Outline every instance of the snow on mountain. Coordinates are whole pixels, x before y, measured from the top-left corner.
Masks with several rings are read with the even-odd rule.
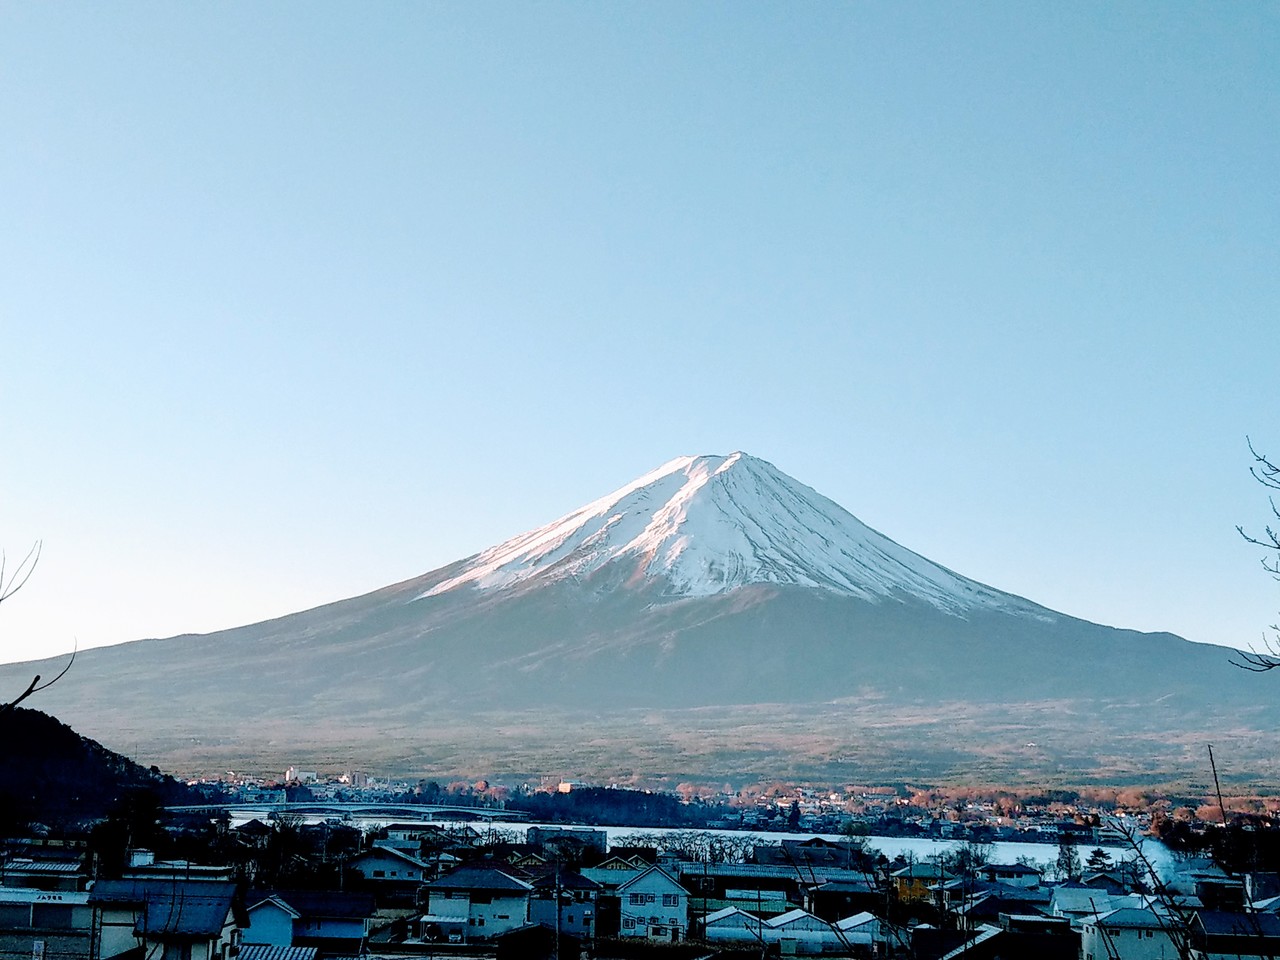
[[[983,608],[1049,619],[1046,609],[961,576],[887,539],[835,503],[761,460],[739,452],[727,456],[680,457],[560,519],[488,549],[465,561],[462,571],[418,597],[434,596],[463,587],[497,590],[537,579],[583,578],[609,564],[627,564],[644,580],[657,581],[666,594],[682,597],[707,596],[751,584],[799,585],[872,601],[904,596],[917,597],[952,615]]]

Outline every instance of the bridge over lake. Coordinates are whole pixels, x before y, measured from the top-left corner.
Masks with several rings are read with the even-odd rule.
[[[375,821],[386,823],[407,821],[417,822],[472,820],[485,821],[521,821],[529,819],[527,813],[496,808],[418,804],[325,801],[259,802],[215,803],[165,807],[169,811],[180,813],[207,813],[213,816],[224,811],[237,820],[268,819],[282,815],[298,816],[307,819],[327,819]]]

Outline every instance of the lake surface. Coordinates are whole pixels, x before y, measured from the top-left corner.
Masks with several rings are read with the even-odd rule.
[[[965,843],[961,840],[937,840],[925,838],[878,836],[866,836],[858,839],[892,859],[900,855],[922,861],[954,852]],[[1015,863],[1019,857],[1025,857],[1042,869],[1053,867],[1059,848],[1053,843],[996,841],[991,844],[988,860],[993,863]],[[816,836],[833,841],[846,840],[845,835],[763,831],[747,831],[694,828],[693,832],[710,834],[740,840],[751,837],[768,844],[780,844],[783,839],[801,840]],[[690,828],[635,827],[625,826],[591,827],[582,824],[579,828],[605,830],[610,845],[619,844],[639,835],[659,835],[690,832]],[[1164,845],[1151,838],[1141,840],[1142,853],[1161,876],[1167,875],[1173,863],[1173,855]],[[524,840],[528,827],[537,826],[567,828],[575,825],[494,820],[491,829]],[[1082,844],[1077,847],[1082,861],[1097,845],[1116,862],[1132,858],[1135,852],[1131,846]],[[432,824],[447,828],[469,827],[483,834],[490,826],[484,822],[455,820],[432,820]],[[389,817],[355,816],[346,822],[363,829],[388,823]],[[233,822],[251,819],[253,815],[246,811],[240,816],[233,815]],[[316,823],[325,818],[316,816],[303,818]]]
[[[964,845],[964,841],[906,837],[869,836],[856,838],[892,859],[899,855],[921,861],[954,852]],[[991,844],[988,860],[993,863],[1014,863],[1020,857],[1026,857],[1042,868],[1050,867],[1056,862],[1058,847],[1056,843],[1041,843],[998,841]],[[753,837],[764,843],[780,844],[782,840],[802,840],[817,836],[830,841],[842,841],[849,838],[839,834],[821,834],[786,832],[697,829],[693,832],[725,836],[731,838]],[[638,835],[659,835],[688,832],[688,828],[666,828],[610,826],[583,828],[605,830],[610,845],[622,843]],[[1158,841],[1148,838],[1141,842],[1142,852],[1162,876],[1172,864],[1172,853]],[[1095,847],[1100,847],[1116,862],[1134,857],[1134,850],[1130,846],[1083,844],[1076,847],[1083,861]],[[493,829],[516,834],[523,839],[529,826],[566,827],[571,825],[494,821]],[[443,821],[454,826],[470,826],[482,833],[488,828],[485,824]]]

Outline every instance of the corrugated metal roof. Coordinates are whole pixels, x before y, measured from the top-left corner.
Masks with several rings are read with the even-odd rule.
[[[238,960],[315,960],[318,951],[317,947],[297,947],[266,945],[243,944],[239,949]]]
[[[144,937],[167,938],[210,938],[219,936],[231,913],[232,898],[230,894],[220,897],[185,896],[179,893],[168,896],[157,893],[148,895],[135,930]]]

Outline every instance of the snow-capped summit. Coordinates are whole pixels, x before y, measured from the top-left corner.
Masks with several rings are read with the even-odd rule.
[[[536,579],[584,578],[608,564],[625,564],[638,580],[657,581],[665,593],[676,596],[707,596],[750,584],[768,583],[809,587],[868,600],[913,596],[956,615],[979,606],[1043,617],[1048,611],[1024,600],[967,579],[916,554],[870,528],[840,506],[759,459],[738,451],[729,455],[688,456],[676,458],[619,489],[551,523],[487,549],[463,562],[462,571],[421,595],[434,596],[466,586],[493,591]]]

